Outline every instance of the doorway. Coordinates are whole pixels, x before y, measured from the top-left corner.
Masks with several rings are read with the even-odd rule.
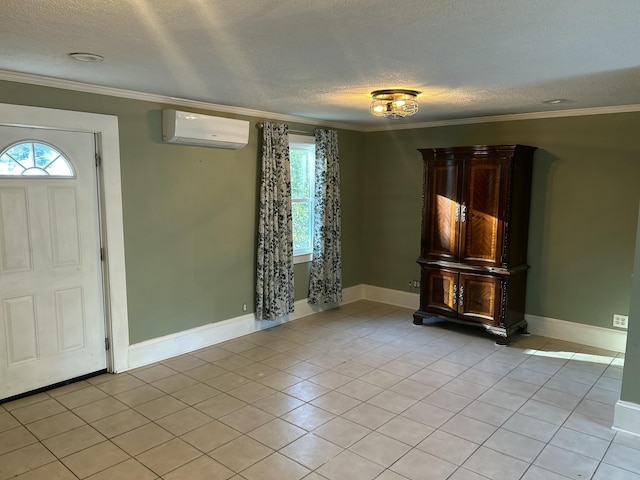
[[[101,164],[96,179],[94,155],[89,163],[93,169],[94,205],[101,207],[98,217],[98,234],[103,250],[102,277],[102,328],[100,344],[101,353],[98,365],[106,364],[108,371],[116,373],[128,369],[128,325],[120,169],[118,121],[115,116],[6,104],[0,104],[0,126],[34,129],[39,132],[51,131],[56,134],[86,135],[84,142],[92,145]],[[56,288],[54,294],[54,313],[61,317],[63,309],[69,315],[63,324],[68,327],[62,339],[58,336],[55,341],[70,351],[76,349],[87,334],[78,334],[78,327],[84,322],[83,315],[88,318],[88,310],[82,311],[78,305],[84,305],[84,291],[61,288]],[[52,210],[58,216],[73,209],[74,199],[80,215],[79,201],[74,189],[62,181],[43,187],[44,183],[36,184],[41,191],[45,191],[58,207]],[[10,315],[14,318],[29,318],[29,308],[37,314],[42,307],[38,307],[33,295],[10,296]],[[13,190],[7,193],[6,202],[18,207],[16,211],[20,211],[19,205],[28,212],[32,202],[24,194],[29,192],[27,187],[14,184]],[[62,250],[57,251],[58,262],[72,262],[73,242],[69,242],[70,235],[65,225],[58,225],[63,231],[57,241]],[[31,341],[32,351],[23,357],[12,353],[12,364],[30,361],[26,358],[33,355],[35,344]],[[105,352],[104,338],[109,338],[111,348]],[[4,347],[6,351],[6,327],[2,324]],[[21,221],[13,218],[14,229]],[[8,368],[8,361],[0,357],[0,362],[6,362],[4,368]],[[24,182],[38,182],[35,177]],[[3,180],[3,188],[9,188],[4,181],[6,176]],[[7,296],[2,288],[0,296]],[[17,338],[30,338],[21,334]],[[1,378],[6,374],[0,369]],[[30,328],[34,331],[32,319]],[[0,384],[6,383],[3,377]],[[48,144],[55,143],[49,139]]]
[[[2,126],[0,132],[0,356],[0,375],[4,380],[0,385],[0,398],[5,398],[106,369],[104,300],[103,294],[95,148],[94,135],[89,133]]]

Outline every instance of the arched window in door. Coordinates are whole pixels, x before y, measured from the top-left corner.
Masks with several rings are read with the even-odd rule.
[[[64,154],[54,147],[45,143],[32,141],[23,141],[9,145],[0,152],[0,177],[10,177],[23,176],[75,178],[75,173],[72,164]]]

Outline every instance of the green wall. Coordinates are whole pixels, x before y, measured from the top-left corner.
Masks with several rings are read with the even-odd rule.
[[[364,268],[365,283],[407,292],[409,280],[419,278],[419,270],[415,262],[419,252],[420,233],[422,160],[417,148],[486,144],[519,143],[538,147],[534,159],[533,185],[528,258],[529,269],[526,310],[528,314],[611,328],[613,313],[627,314],[629,310],[630,289],[637,219],[637,207],[640,200],[640,145],[637,141],[640,113],[630,113],[460,125],[435,128],[368,133],[365,146],[364,195],[365,200],[364,249],[367,262]]]
[[[534,168],[529,255],[529,284],[526,309],[528,314],[611,328],[612,313],[628,314],[640,187],[640,148],[637,141],[640,113],[630,113],[474,124],[432,128],[362,133],[340,129],[343,222],[343,285],[347,287],[364,283],[399,290],[409,291],[408,281],[420,278],[417,263],[420,236],[422,160],[417,148],[479,144],[519,143],[537,146]],[[17,83],[0,81],[0,102],[116,115],[119,120],[130,336],[131,344],[241,315],[244,302],[254,311],[256,226],[259,167],[258,129],[252,126],[265,118],[234,116],[251,120],[250,145],[235,151],[163,144],[161,138],[161,104]],[[307,296],[308,264],[296,265],[296,300]],[[313,130],[308,124],[290,124],[293,129]]]
[[[146,340],[242,315],[242,304],[247,303],[249,312],[255,311],[255,272],[257,209],[260,170],[259,131],[254,125],[266,119],[234,116],[251,121],[249,146],[238,150],[231,150],[164,144],[161,139],[161,111],[167,105],[9,82],[0,82],[0,102],[117,115],[119,122],[125,249],[130,342],[134,344]],[[345,287],[361,284],[362,187],[360,161],[364,138],[362,133],[339,130],[341,164],[343,215],[343,281]],[[309,264],[295,265],[295,299],[307,298]],[[291,128],[312,131],[314,127],[290,123]]]

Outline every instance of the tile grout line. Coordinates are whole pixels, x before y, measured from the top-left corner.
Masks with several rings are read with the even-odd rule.
[[[304,325],[301,324],[300,328],[293,328],[293,323],[273,328],[279,328],[278,332],[274,334],[272,342],[265,341],[267,335],[262,333],[263,331],[245,336],[257,335],[255,336],[261,340],[253,345],[255,346],[241,350],[238,350],[243,347],[236,341],[247,341],[248,338],[239,337],[239,339],[235,339],[199,350],[202,352],[216,348],[223,350],[229,354],[212,361],[206,361],[191,353],[187,354],[160,362],[129,372],[125,372],[125,374],[130,374],[132,378],[135,378],[143,382],[142,385],[132,387],[112,394],[101,389],[99,385],[109,383],[109,381],[102,382],[94,384],[90,383],[88,384],[95,387],[109,398],[119,402],[121,401],[115,395],[132,390],[141,386],[145,386],[158,389],[162,392],[162,396],[157,398],[170,398],[178,402],[184,403],[184,407],[156,418],[153,420],[136,409],[140,406],[154,401],[154,399],[132,405],[125,403],[126,407],[125,411],[133,411],[140,415],[150,422],[146,425],[152,424],[162,429],[172,436],[171,438],[140,453],[134,456],[125,451],[128,458],[115,465],[118,465],[131,459],[138,461],[136,456],[151,450],[173,440],[178,439],[183,442],[182,436],[187,434],[199,428],[199,425],[184,432],[179,434],[175,434],[164,427],[158,422],[174,414],[192,409],[201,413],[212,420],[206,423],[219,422],[221,418],[227,414],[217,418],[211,417],[204,412],[198,409],[196,405],[206,402],[206,399],[193,403],[185,402],[173,395],[190,387],[182,388],[175,390],[165,390],[158,387],[165,386],[168,388],[169,383],[166,385],[153,385],[153,383],[157,383],[168,378],[183,375],[196,381],[192,386],[205,385],[217,391],[213,396],[207,398],[214,398],[221,395],[229,395],[245,405],[241,408],[251,406],[267,413],[273,415],[273,419],[262,425],[266,425],[274,420],[279,419],[288,424],[298,428],[302,428],[305,432],[302,436],[290,441],[286,445],[282,445],[277,448],[272,447],[267,444],[264,444],[259,440],[254,439],[250,434],[254,430],[261,427],[259,426],[244,433],[241,431],[238,432],[240,436],[235,438],[242,438],[246,437],[264,445],[274,451],[264,458],[270,457],[275,453],[282,455],[290,461],[302,466],[307,469],[320,475],[318,471],[322,466],[331,462],[331,459],[327,460],[322,464],[314,469],[306,467],[295,459],[287,456],[280,451],[293,443],[298,439],[311,434],[321,426],[316,426],[310,429],[298,426],[294,423],[292,423],[282,417],[302,406],[308,405],[317,408],[324,409],[313,404],[314,399],[305,400],[301,399],[303,403],[293,409],[288,410],[283,413],[274,414],[260,407],[255,405],[260,400],[276,394],[289,395],[285,390],[290,387],[276,387],[262,383],[259,378],[245,377],[246,381],[242,385],[255,383],[258,388],[264,387],[274,389],[267,396],[256,399],[246,398],[244,401],[242,397],[235,397],[233,392],[237,387],[227,388],[223,390],[216,389],[207,383],[208,380],[212,380],[218,376],[227,375],[227,374],[238,375],[238,371],[245,367],[235,367],[233,363],[229,364],[222,363],[227,366],[221,366],[216,363],[225,358],[239,356],[248,359],[251,363],[246,365],[260,365],[264,367],[274,368],[274,373],[282,372],[287,375],[291,374],[286,370],[295,365],[303,363],[308,363],[315,366],[320,369],[319,373],[303,378],[297,383],[292,384],[295,385],[304,382],[310,382],[316,385],[325,386],[320,383],[314,382],[313,378],[324,374],[331,373],[341,374],[335,370],[341,365],[348,362],[357,362],[357,358],[364,357],[365,355],[374,354],[377,350],[392,354],[393,355],[377,366],[373,366],[363,363],[367,367],[371,367],[375,371],[385,372],[392,375],[397,375],[400,380],[391,385],[382,388],[381,392],[373,396],[363,400],[359,398],[351,396],[347,394],[346,396],[352,399],[357,403],[341,413],[337,414],[327,411],[332,415],[334,419],[342,418],[346,419],[344,415],[364,405],[372,406],[378,408],[375,404],[369,403],[372,398],[382,393],[388,392],[395,393],[392,389],[400,383],[410,379],[413,374],[426,370],[432,371],[441,375],[445,372],[452,377],[445,383],[435,387],[426,383],[422,384],[429,388],[434,387],[433,391],[417,400],[409,407],[407,407],[400,411],[388,411],[391,416],[381,424],[374,428],[367,427],[366,425],[360,424],[356,419],[356,423],[370,430],[361,440],[374,433],[378,434],[399,442],[409,448],[406,452],[387,467],[374,462],[382,468],[382,472],[391,471],[391,467],[411,452],[415,451],[429,453],[417,447],[421,443],[434,433],[440,431],[447,433],[440,428],[450,420],[459,415],[464,417],[468,416],[462,413],[469,406],[476,402],[485,403],[490,406],[491,404],[479,399],[486,393],[494,389],[498,391],[514,395],[508,390],[504,390],[496,385],[508,376],[509,374],[518,368],[528,369],[522,366],[526,361],[533,357],[527,357],[506,373],[493,373],[499,372],[500,368],[494,369],[489,368],[485,370],[479,369],[489,375],[493,375],[499,379],[489,386],[480,383],[476,384],[472,381],[470,382],[481,387],[486,387],[484,392],[474,397],[470,397],[453,391],[443,390],[443,388],[454,380],[469,381],[468,379],[461,379],[460,376],[473,369],[476,365],[466,365],[463,363],[457,363],[460,359],[455,357],[456,352],[459,355],[465,351],[465,347],[469,347],[473,350],[476,346],[480,347],[485,343],[483,339],[462,334],[460,335],[456,332],[447,331],[443,333],[441,330],[437,336],[427,335],[427,341],[423,343],[412,343],[410,338],[415,336],[414,332],[409,332],[404,328],[396,335],[388,334],[398,326],[402,326],[395,317],[403,313],[402,309],[395,309],[396,315],[392,313],[379,314],[371,318],[380,319],[382,322],[382,327],[368,330],[364,323],[370,323],[370,320],[366,320],[366,315],[354,317],[349,314],[345,314],[332,319],[320,326],[313,326],[308,323]],[[388,437],[384,434],[378,431],[394,419],[403,418],[413,422],[419,423],[429,428],[432,428],[416,420],[402,415],[413,406],[423,403],[442,409],[438,403],[430,403],[425,399],[438,392],[442,392],[447,395],[455,395],[470,401],[464,406],[457,410],[444,409],[452,413],[451,417],[437,428],[433,428],[432,432],[415,445],[409,444],[393,437]],[[545,382],[541,384],[529,384],[537,386],[537,389],[526,395],[519,395],[526,400],[515,410],[510,410],[511,412],[508,416],[503,419],[499,425],[486,422],[483,420],[477,420],[495,428],[494,432],[482,441],[467,457],[460,465],[456,465],[454,472],[466,468],[463,463],[480,448],[483,447],[493,450],[492,448],[486,445],[489,439],[505,425],[516,413],[535,420],[544,421],[535,417],[530,417],[526,414],[520,413],[520,409],[544,388],[552,390],[564,395],[572,395],[562,390],[557,390],[552,387],[546,387],[547,383],[552,379],[556,377],[557,374],[563,367],[572,368],[568,366],[569,360],[566,360],[559,369],[549,376]],[[584,416],[588,419],[593,419],[588,415],[584,415],[576,411],[584,400],[588,400],[592,402],[601,403],[597,400],[586,399],[587,395],[592,392],[594,388],[602,388],[595,386],[600,379],[605,378],[605,374],[612,365],[611,360],[604,370],[600,372],[596,380],[591,384],[586,392],[580,396],[575,397],[580,399],[573,408],[569,409],[558,405],[554,403],[547,403],[546,399],[536,401],[547,406],[555,408],[562,408],[570,412],[560,425],[556,425],[557,429],[554,433],[544,445],[536,457],[530,462],[524,462],[529,464],[523,474],[523,475],[534,466],[534,463],[543,450],[548,446],[562,428],[566,428],[581,434],[604,440],[599,437],[576,430],[574,430],[569,426],[565,426],[573,414],[579,414]],[[328,352],[335,351],[335,348],[331,348],[331,343],[330,339],[340,335],[348,336],[353,341],[356,339],[368,339],[377,342],[368,348],[363,350],[357,354],[349,354],[344,362],[335,365],[331,365],[326,361]],[[281,350],[285,345],[281,342],[289,342],[295,338],[307,338],[306,343],[300,343],[292,341],[297,345],[291,349],[305,348],[303,349],[316,348],[317,354],[307,358],[292,357],[298,361],[287,367],[282,367],[279,365],[275,367],[269,367],[267,360],[271,358],[282,355],[287,355],[287,350]],[[208,379],[201,379],[188,376],[188,370],[193,370],[198,367],[183,369],[173,368],[169,365],[173,359],[175,362],[177,358],[187,356],[191,359],[197,359],[205,362],[203,366],[215,366],[222,369],[225,372]],[[419,367],[416,365],[417,370],[413,373],[408,373],[411,369],[403,370],[402,365],[396,362],[403,362],[402,358],[408,355],[425,355],[420,350],[424,349],[428,345],[432,345],[437,353],[434,361]],[[112,437],[108,437],[92,425],[97,421],[102,420],[114,415],[113,413],[95,420],[90,423],[77,415],[74,411],[63,404],[51,395],[47,394],[47,398],[39,401],[44,401],[48,399],[52,399],[64,408],[66,412],[69,412],[81,419],[84,424],[89,426],[96,432],[102,436],[115,447],[121,449],[112,440],[118,436],[133,431],[142,427],[137,427],[132,430],[128,430]],[[158,366],[165,368],[172,371],[169,375],[153,379],[153,376],[145,379],[136,376],[135,373],[142,373],[150,369],[159,367]],[[451,376],[451,371],[434,369],[429,369],[429,366],[441,361],[447,362],[460,367],[466,367],[455,375]],[[337,393],[341,395],[346,395],[338,390],[343,386],[357,380],[362,381],[363,373],[356,376],[345,375],[350,378],[347,382],[336,386],[329,381],[330,389],[320,396],[330,393]],[[185,464],[181,464],[165,474],[166,475],[179,469],[200,458],[205,457],[212,458],[208,456],[213,450],[208,453],[186,442],[189,445],[198,451],[198,456]],[[360,439],[345,448],[337,445],[341,449],[341,453],[348,452],[368,461],[367,457],[361,455],[354,451],[350,450]],[[500,348],[495,351],[482,356],[482,362],[489,361],[490,357],[495,354],[502,351],[506,353],[505,348]],[[603,462],[606,453],[611,447],[614,442],[615,436],[609,442],[607,449],[596,467],[595,472]],[[256,349],[263,348],[273,351],[271,356],[262,358],[261,353]],[[264,460],[264,459],[255,462],[236,473],[238,475],[251,467]],[[443,347],[448,341],[452,341],[451,345],[455,345],[455,348],[439,348],[441,344]],[[544,345],[549,345],[556,342],[545,339],[539,348],[543,348]],[[24,427],[30,432],[30,430],[11,413],[11,417]],[[96,402],[90,402],[88,403],[75,406],[74,409],[89,405]],[[518,432],[512,432],[512,433],[536,440],[536,439]],[[269,344],[277,344],[279,348],[269,348]],[[457,437],[463,440],[470,441],[455,434],[449,434]],[[348,321],[346,327],[340,324],[341,321]],[[216,447],[216,449],[228,444],[228,441]],[[519,461],[524,461],[516,457],[512,457],[508,454],[504,454]],[[381,368],[392,363],[394,364],[387,369]],[[518,378],[510,377],[517,381],[523,381]],[[315,358],[315,364],[308,361]],[[509,365],[506,363],[496,362],[502,365]],[[379,388],[379,386],[373,383],[369,384]],[[232,427],[223,422],[221,423],[230,428]],[[439,457],[443,460],[452,463],[445,458]],[[478,351],[485,353],[487,349],[483,352],[481,347]],[[248,352],[255,349],[250,355]],[[586,373],[589,373],[588,370],[582,370]],[[535,369],[531,372],[538,373]],[[506,409],[503,407],[497,407],[500,409]],[[36,437],[39,443],[43,443]],[[111,469],[114,465],[107,467]],[[397,355],[393,356],[395,351]],[[9,414],[11,412],[5,409]],[[41,420],[43,420],[50,417],[46,417]],[[73,453],[77,453],[83,450],[81,450]],[[310,347],[313,343],[314,347]],[[227,362],[233,361],[229,359]],[[571,452],[578,454],[582,454],[575,452]],[[268,332],[270,329],[263,332]],[[446,365],[442,364],[443,368]],[[91,448],[92,445],[86,448]],[[52,454],[54,453],[47,449]],[[316,381],[320,380],[319,377]],[[431,330],[429,333],[433,333]],[[229,348],[227,350],[225,346]],[[446,358],[452,356],[452,358]],[[145,377],[143,374],[141,377]],[[118,381],[115,379],[112,381]],[[419,381],[417,383],[423,383]],[[73,392],[69,392],[71,395]],[[238,395],[240,392],[236,392]],[[397,395],[403,395],[399,393]],[[603,405],[607,405],[605,402]],[[334,443],[328,440],[330,443]]]

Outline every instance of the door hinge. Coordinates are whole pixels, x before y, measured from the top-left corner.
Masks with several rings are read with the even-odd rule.
[[[105,350],[108,351],[110,350],[110,342],[109,338],[105,338]]]
[[[100,260],[103,261],[104,261],[104,248],[101,247],[100,250]]]
[[[95,155],[96,167],[99,167],[101,163],[101,158],[99,154],[97,152]]]

